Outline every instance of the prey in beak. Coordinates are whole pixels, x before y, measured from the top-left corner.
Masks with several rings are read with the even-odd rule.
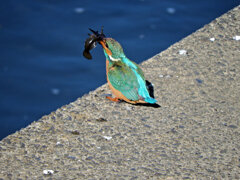
[[[97,31],[95,31],[90,28],[89,29],[92,33],[93,34],[88,34],[89,36],[85,41],[83,55],[84,57],[90,60],[91,58],[92,60],[92,55],[90,54],[90,50],[94,49],[96,47],[97,43],[100,43],[103,47],[106,50],[107,54],[111,55],[112,54],[111,52],[106,46],[105,38],[106,38],[104,34],[103,33],[103,28],[101,29],[101,33],[100,33]]]

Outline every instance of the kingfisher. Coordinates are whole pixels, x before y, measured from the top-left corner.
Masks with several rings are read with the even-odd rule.
[[[108,99],[115,102],[119,102],[121,100],[125,101],[132,104],[142,103],[146,103],[155,104],[157,100],[150,96],[147,84],[142,69],[134,62],[127,58],[125,54],[121,45],[117,41],[112,38],[107,38],[103,33],[103,29],[100,33],[91,29],[90,29],[93,33],[85,42],[85,49],[83,54],[86,58],[90,59],[92,58],[89,52],[92,48],[96,47],[97,41],[103,47],[103,51],[106,57],[106,69],[107,81],[110,88],[115,97],[114,98],[109,96],[105,97]]]

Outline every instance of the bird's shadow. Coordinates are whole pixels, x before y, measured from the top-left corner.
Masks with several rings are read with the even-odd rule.
[[[138,103],[134,105],[137,106],[143,106],[156,108],[160,108],[161,106],[159,104],[155,103],[156,104],[144,103]]]

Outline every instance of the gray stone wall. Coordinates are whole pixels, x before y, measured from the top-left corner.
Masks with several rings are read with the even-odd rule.
[[[67,105],[60,108],[23,129],[7,137],[0,142],[0,179],[210,179],[240,179],[240,61],[240,43],[238,39],[240,34],[240,6],[230,11],[164,51],[141,64],[147,78],[154,84],[155,96],[161,107],[157,108],[145,106],[138,106],[125,103],[115,103],[105,99],[104,95],[110,93],[109,88],[105,85]]]

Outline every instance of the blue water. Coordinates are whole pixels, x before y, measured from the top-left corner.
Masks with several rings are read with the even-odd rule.
[[[105,59],[100,46],[92,51],[93,60],[89,61],[83,58],[82,54],[84,42],[87,37],[88,28],[99,29],[103,26],[105,34],[114,38],[121,43],[127,56],[131,59],[138,63],[149,58],[165,49],[175,42],[190,34],[207,23],[239,4],[239,0],[163,0],[159,1],[155,0],[124,0],[120,1],[104,0],[35,0],[8,0],[6,1],[1,1],[0,12],[0,48],[1,52],[0,63],[0,139],[24,127],[61,106],[69,103],[75,100],[91,90],[93,90],[106,82],[105,73]]]

